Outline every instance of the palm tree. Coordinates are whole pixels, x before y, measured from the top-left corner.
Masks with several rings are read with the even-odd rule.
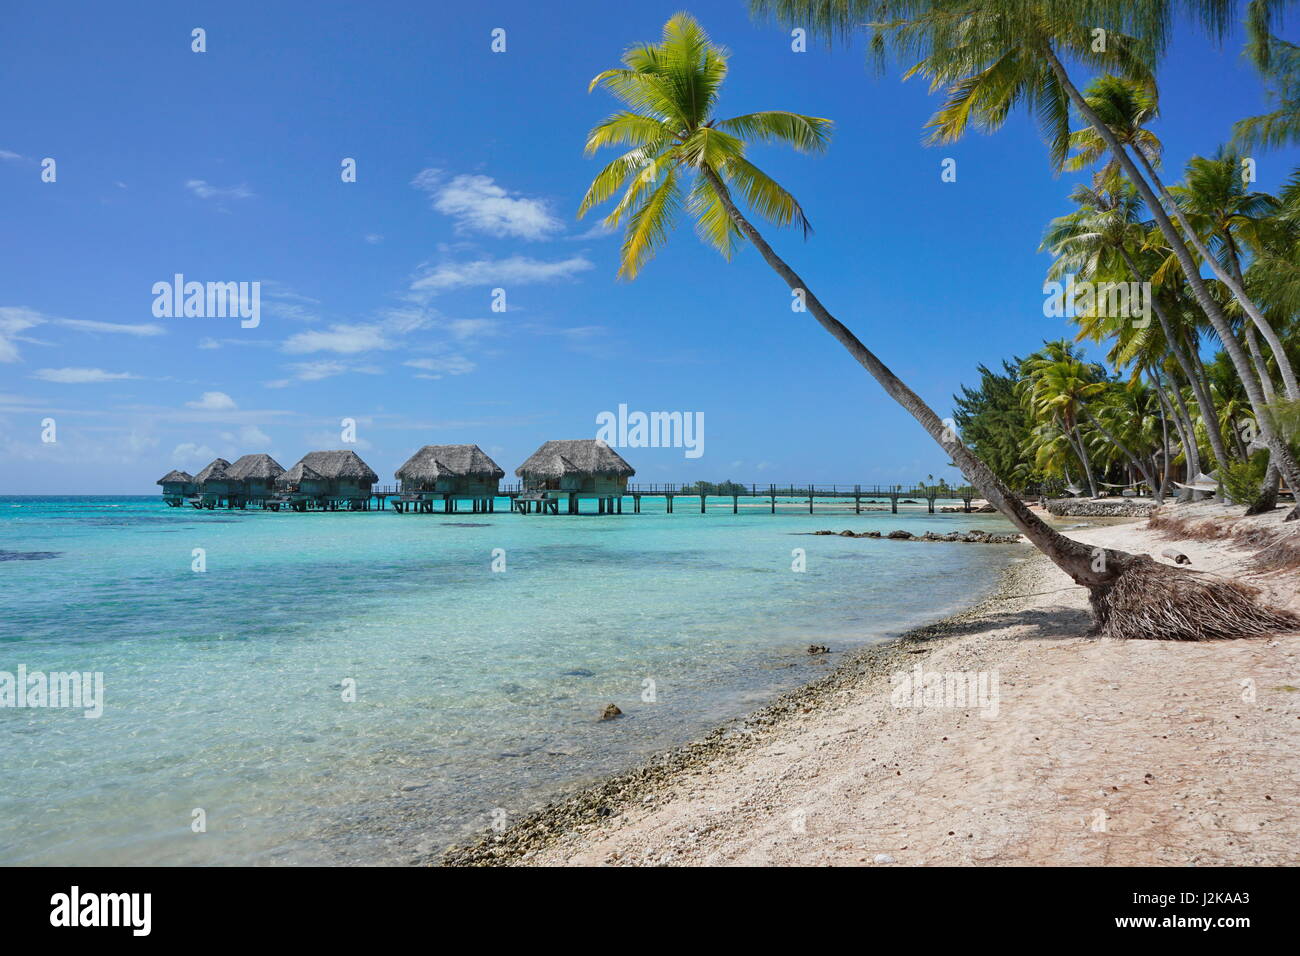
[[[1256,244],[1261,221],[1273,215],[1278,205],[1277,200],[1266,193],[1247,190],[1241,176],[1241,156],[1230,150],[1223,150],[1216,158],[1193,157],[1188,163],[1183,184],[1170,188],[1189,225],[1207,247],[1243,288],[1246,284],[1243,268],[1244,248]],[[1282,378],[1287,397],[1293,401],[1300,398],[1300,386],[1279,336],[1272,324],[1262,316],[1254,323],[1268,343]],[[1272,380],[1265,369],[1261,375],[1261,383],[1271,402]],[[1245,331],[1249,348],[1254,338],[1254,329],[1248,324]]]
[[[1157,100],[1151,84],[1108,74],[1096,79],[1085,92],[1084,99],[1121,147],[1133,152],[1171,205],[1171,211],[1198,255],[1208,260],[1211,268],[1274,349],[1278,336],[1247,290],[1236,245],[1215,229],[1240,227],[1247,220],[1266,213],[1266,194],[1247,192],[1242,182],[1240,156],[1228,150],[1212,161],[1196,157],[1188,167],[1189,186],[1164,188],[1154,171],[1160,162],[1161,143],[1145,126],[1158,116]],[[1078,153],[1063,164],[1066,169],[1082,169],[1110,153],[1110,158],[1102,172],[1117,172],[1121,163],[1098,128],[1088,126],[1071,134],[1070,144]],[[1281,370],[1291,398],[1296,379],[1288,363]],[[1271,382],[1265,377],[1261,383],[1265,399],[1271,401]],[[1249,347],[1255,332],[1248,324],[1244,333]],[[1210,254],[1217,246],[1222,255],[1215,257]]]
[[[1040,248],[1050,250],[1055,258],[1047,277],[1057,280],[1069,272],[1077,272],[1082,278],[1094,281],[1150,281],[1157,270],[1139,264],[1147,228],[1140,220],[1141,203],[1133,186],[1104,169],[1094,176],[1093,186],[1077,186],[1070,197],[1079,207],[1078,211],[1051,221]],[[1174,310],[1168,307],[1163,288],[1156,284],[1151,305],[1157,317],[1164,342],[1191,385],[1198,404],[1208,411],[1207,420],[1214,421],[1208,390],[1182,343],[1183,332]],[[1081,334],[1098,339],[1112,335],[1130,346],[1127,356],[1117,356],[1120,363],[1136,356],[1131,346],[1134,341],[1149,349],[1156,345],[1155,338],[1122,317],[1092,315],[1080,318]],[[1227,461],[1226,449],[1216,426],[1208,429],[1211,447],[1218,461]]]
[[[1115,136],[1116,140],[1129,149],[1140,152],[1150,162],[1159,164],[1164,145],[1146,126],[1159,116],[1158,100],[1152,87],[1110,74],[1103,74],[1095,79],[1084,91],[1084,98]],[[1107,159],[1099,174],[1106,179],[1117,176],[1122,172],[1119,161],[1110,153],[1110,148],[1093,127],[1084,127],[1070,134],[1069,145],[1074,154],[1062,163],[1062,169],[1079,171]]]
[[[1263,114],[1242,119],[1234,125],[1234,144],[1243,149],[1260,149],[1279,148],[1292,143],[1300,143],[1300,47],[1271,36],[1269,59],[1261,68],[1269,99],[1274,108]]]
[[[1086,404],[1105,390],[1100,368],[1084,362],[1069,342],[1044,342],[1044,349],[1030,355],[1022,365],[1022,400],[1036,421],[1054,423],[1073,448],[1082,468],[1091,497],[1098,498],[1098,489],[1081,424],[1086,415]]]
[[[922,75],[930,79],[932,90],[945,90],[946,100],[930,121],[932,143],[957,141],[971,125],[993,132],[1001,127],[1015,106],[1025,106],[1036,114],[1055,168],[1065,163],[1070,144],[1070,105],[1095,130],[1141,196],[1242,380],[1273,460],[1292,488],[1300,488],[1300,465],[1262,411],[1267,401],[1228,319],[1202,278],[1189,244],[1201,245],[1140,148],[1131,154],[1072,81],[1060,56],[1154,87],[1152,72],[1158,53],[1165,49],[1174,21],[1172,0],[749,0],[756,14],[774,13],[784,22],[830,38],[847,36],[864,24],[870,31],[869,46],[882,63],[890,48],[915,62],[904,76]],[[1220,36],[1232,20],[1230,0],[1198,0],[1190,10]],[[1259,310],[1204,247],[1196,250],[1254,321]],[[1300,520],[1300,504],[1287,517]],[[1097,29],[1104,30],[1104,41],[1098,45]]]
[[[808,222],[795,198],[746,159],[748,142],[780,142],[806,152],[827,148],[830,121],[784,111],[763,111],[721,121],[714,113],[727,68],[728,52],[714,45],[693,17],[678,13],[665,24],[661,43],[636,45],[623,53],[623,66],[598,74],[589,88],[604,86],[627,107],[591,129],[587,143],[588,152],[613,143],[632,147],[598,173],[582,202],[580,215],[624,187],[623,195],[605,222],[624,225],[620,274],[632,278],[671,232],[677,214],[685,207],[695,218],[699,235],[726,255],[733,253],[739,236],[749,241],[795,294],[802,294],[808,311],[929,433],[982,495],[1078,584],[1087,587],[1099,628],[1113,636],[1155,636],[1185,638],[1276,629],[1291,619],[1257,607],[1244,590],[1178,573],[1144,556],[1090,548],[1053,530],[1014,496],[921,399],[824,306],[802,278],[772,248],[736,204],[733,191],[755,212],[777,225]],[[1142,595],[1148,586],[1163,587],[1167,598],[1159,618],[1165,633],[1148,634],[1153,619]]]

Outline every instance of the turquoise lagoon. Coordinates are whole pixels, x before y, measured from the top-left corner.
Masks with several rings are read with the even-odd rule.
[[[73,709],[0,708],[0,864],[232,864],[397,863],[427,860],[447,845],[594,777],[616,771],[755,708],[779,692],[823,673],[838,653],[950,613],[987,593],[1021,546],[919,543],[806,535],[816,529],[1007,530],[997,515],[846,513],[827,502],[816,516],[791,505],[769,515],[766,503],[733,516],[729,498],[703,516],[680,500],[672,516],[649,498],[641,515],[587,516],[513,515],[502,498],[495,514],[199,512],[165,507],[157,498],[0,498],[0,670],[103,672],[104,715],[92,720]],[[606,703],[617,703],[626,716],[607,723],[596,719]],[[806,654],[810,642],[832,646],[831,659]],[[791,571],[795,548],[806,550],[806,572]],[[505,571],[492,571],[494,548],[504,551]],[[192,570],[198,548],[205,553],[206,572]]]

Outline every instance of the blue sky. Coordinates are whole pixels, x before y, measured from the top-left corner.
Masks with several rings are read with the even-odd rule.
[[[195,471],[213,457],[268,450],[287,467],[309,449],[340,447],[340,419],[357,420],[357,450],[384,479],[422,443],[477,442],[510,473],[544,439],[594,436],[596,414],[618,407],[704,413],[704,457],[689,460],[680,449],[626,449],[640,481],[889,482],[955,474],[929,439],[807,315],[790,312],[788,290],[748,247],[730,265],[696,239],[688,222],[635,282],[616,281],[618,241],[573,214],[599,162],[582,156],[586,130],[616,106],[586,84],[634,41],[654,39],[678,3],[438,4],[226,3],[23,4],[8,11],[0,50],[0,206],[0,493],[146,493],[173,466]],[[956,146],[924,148],[920,128],[936,106],[922,82],[875,77],[855,50],[792,52],[787,32],[751,22],[740,0],[713,0],[688,7],[733,55],[721,114],[782,107],[835,120],[833,148],[818,158],[762,147],[751,155],[802,200],[816,233],[768,233],[826,304],[943,415],[974,370],[1066,331],[1042,314],[1045,256],[1035,252],[1044,224],[1066,210],[1072,177],[1053,178],[1036,128],[1021,114],[996,136],[973,135]],[[1262,88],[1233,41],[1221,50],[1182,30],[1161,72],[1163,138],[1171,166],[1217,147],[1236,118],[1263,109]],[[194,281],[260,281],[263,313],[256,329],[229,318],[155,318],[151,286],[179,272]],[[1298,161],[1294,152],[1259,156],[1260,187],[1273,188]],[[943,158],[957,159],[957,183],[940,182]],[[207,52],[191,52],[192,28],[206,29]],[[343,158],[357,160],[357,182],[340,181]],[[56,420],[57,442],[41,442],[42,419]],[[492,312],[492,288],[505,288],[507,312]],[[506,30],[506,53],[491,52],[492,29]],[[57,181],[41,182],[43,158],[56,159]]]

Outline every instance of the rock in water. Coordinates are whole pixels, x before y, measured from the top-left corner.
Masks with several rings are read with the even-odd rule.
[[[604,708],[600,717],[601,721],[610,720],[622,715],[623,713],[615,704],[611,703]]]

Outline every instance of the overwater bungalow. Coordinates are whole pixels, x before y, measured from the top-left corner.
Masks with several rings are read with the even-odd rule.
[[[442,500],[445,513],[457,512],[458,502],[470,500],[473,513],[492,512],[500,481],[506,473],[475,444],[456,444],[452,445],[426,445],[419,450],[394,473],[402,492],[391,501],[396,512],[432,512],[435,501]]]
[[[578,514],[581,499],[597,499],[599,514],[622,513],[622,496],[626,493],[628,480],[636,471],[604,441],[597,439],[549,440],[515,470],[516,475],[522,479],[523,491],[514,501],[515,508],[523,512],[559,513],[561,500],[566,503],[566,513]]]
[[[174,469],[160,479],[155,483],[161,486],[164,500],[168,506],[175,507],[181,506],[187,498],[195,494],[196,486],[194,477],[184,471]]]
[[[276,478],[277,505],[283,505],[299,511],[307,510],[308,506],[324,496],[328,492],[329,483],[324,477],[306,465],[302,460]]]
[[[231,478],[228,473],[231,463],[222,458],[216,458],[194,477],[195,493],[188,501],[193,507],[212,509],[222,506],[234,508],[240,504],[239,482]]]
[[[369,510],[373,486],[379,476],[354,452],[349,450],[311,451],[280,478],[296,473],[299,502],[304,508],[314,507],[326,510]],[[308,497],[308,488],[316,492]]]
[[[276,494],[276,481],[286,470],[268,454],[245,454],[226,469],[227,478],[237,483],[243,504],[255,503],[264,508],[274,501]]]

